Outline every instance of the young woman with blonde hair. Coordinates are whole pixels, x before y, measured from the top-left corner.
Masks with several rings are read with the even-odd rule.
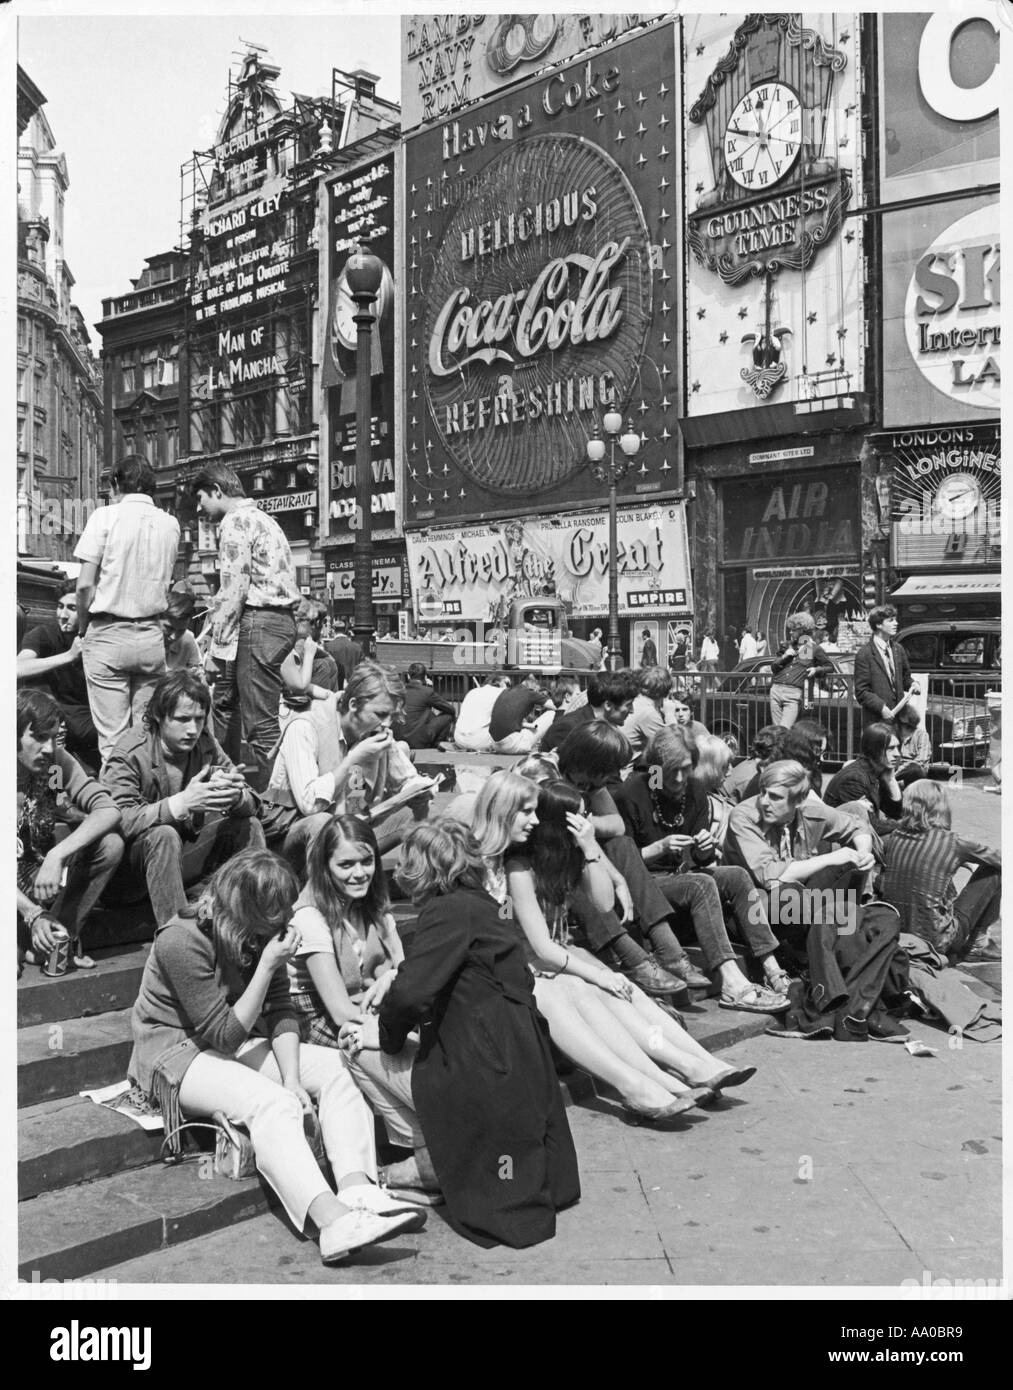
[[[465,826],[444,816],[414,828],[402,846],[395,877],[421,911],[398,974],[375,1014],[342,1027],[342,1041],[357,1058],[370,1049],[399,1055],[417,1026],[421,1032],[411,1069],[411,1087],[451,1226],[476,1244],[526,1247],[554,1236],[556,1212],[580,1196],[576,1157],[543,1021],[536,1008],[520,942],[512,924],[486,890],[479,848]]]
[[[746,1081],[755,1069],[737,1070],[717,1063],[682,1027],[627,979],[607,969],[585,951],[570,944],[566,921],[568,897],[579,882],[604,909],[614,894],[589,822],[580,812],[581,794],[564,782],[536,785],[507,771],[486,782],[475,809],[473,829],[484,857],[489,891],[513,917],[524,936],[535,977],[535,996],[557,1047],[575,1063],[616,1088],[630,1112],[653,1119],[667,1119],[713,1097],[719,1089]]]

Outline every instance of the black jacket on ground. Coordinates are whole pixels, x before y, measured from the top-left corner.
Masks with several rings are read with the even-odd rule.
[[[409,1031],[421,1023],[420,1045],[412,1073],[412,1094],[452,1228],[478,1245],[524,1248],[555,1236],[556,1211],[578,1200],[580,1191],[576,1154],[550,1052],[548,1028],[536,1006],[521,931],[485,890],[458,888],[425,904],[395,983],[380,1006],[380,1042],[385,1052],[399,1052]]]

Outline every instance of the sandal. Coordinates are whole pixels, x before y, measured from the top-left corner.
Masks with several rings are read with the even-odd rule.
[[[749,986],[736,995],[722,994],[718,1002],[719,1008],[738,1011],[776,1015],[788,1011],[791,1002],[783,995],[759,986]]]
[[[97,962],[91,957],[84,953],[81,946],[80,937],[72,943],[72,950],[70,963],[73,968],[80,970],[91,970],[96,968]]]
[[[771,972],[765,976],[764,987],[772,992],[777,994],[786,995],[792,982],[792,977],[784,970],[779,967],[776,971]]]

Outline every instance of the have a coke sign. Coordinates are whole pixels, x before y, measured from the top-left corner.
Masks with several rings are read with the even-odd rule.
[[[585,444],[606,409],[633,410],[646,444],[664,429],[656,404],[671,382],[667,407],[675,408],[674,320],[658,313],[667,281],[678,278],[673,246],[663,235],[671,174],[674,45],[655,32],[526,85],[408,140],[406,150],[405,262],[408,282],[405,341],[405,515],[408,522],[452,515],[503,515],[540,505],[579,505],[600,491],[586,467]],[[659,470],[663,459],[644,447],[641,472]]]

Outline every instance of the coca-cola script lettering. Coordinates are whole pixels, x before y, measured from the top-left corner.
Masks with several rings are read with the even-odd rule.
[[[594,258],[577,252],[548,262],[530,288],[473,303],[471,289],[460,287],[448,297],[436,320],[429,351],[429,369],[435,376],[449,376],[466,364],[478,360],[490,365],[500,360],[513,366],[518,359],[534,358],[543,352],[603,340],[612,335],[622,319],[622,285],[609,286],[610,274],[626,254],[629,237],[618,243],[610,240]],[[580,277],[576,296],[568,295],[575,273]]]

